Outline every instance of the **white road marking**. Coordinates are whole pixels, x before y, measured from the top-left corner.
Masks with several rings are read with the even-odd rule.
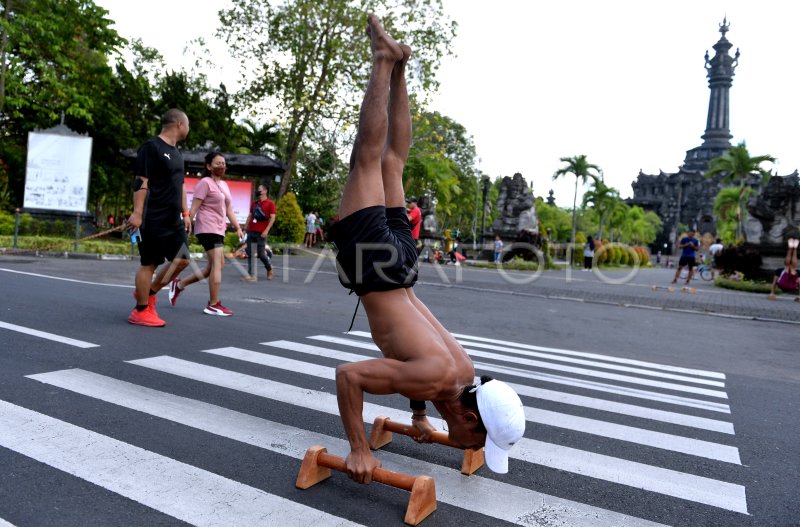
[[[46,332],[13,324],[0,321],[0,329],[5,329],[61,343],[80,348],[88,348],[99,347],[99,345]]]
[[[133,285],[118,284],[102,283],[68,278],[56,276],[42,274],[9,269],[5,268],[0,268],[0,271],[31,276],[56,280],[92,285],[133,289]]]
[[[303,527],[316,524],[322,525],[352,526],[357,524],[178,461],[15,405],[0,400],[0,445],[14,451],[191,524],[201,526],[255,525],[275,525]]]
[[[510,457],[546,466],[570,471],[609,481],[740,512],[747,512],[743,486],[634,462],[523,438],[510,453]],[[334,415],[339,415],[338,406],[335,394],[301,388],[256,377],[166,356],[152,357],[128,362],[186,378],[251,394]],[[408,412],[365,402],[363,412],[364,421],[371,424],[377,416],[384,415],[395,420],[407,420]],[[586,466],[574,465],[575,452],[580,452]],[[546,450],[541,445],[548,445],[547,455],[539,455],[535,453]]]
[[[350,450],[345,440],[252,416],[199,401],[170,394],[81,370],[64,370],[31,376],[35,380],[234,440],[300,460],[309,446],[317,444],[323,445],[333,454],[343,456]],[[437,501],[520,525],[530,525],[530,519],[551,516],[556,509],[560,522],[578,527],[593,527],[597,525],[616,525],[622,527],[656,527],[660,525],[646,520],[556,497],[475,475],[466,478],[457,470],[382,451],[377,454],[385,469],[412,474],[424,474],[433,477],[436,483]],[[275,521],[247,521],[238,517],[226,525],[296,525]],[[336,523],[316,520],[302,513],[297,520],[303,525],[331,525]],[[308,401],[316,398],[305,395],[301,399]],[[208,502],[220,501],[218,496]],[[256,383],[247,383],[251,387],[256,388]],[[267,388],[274,395],[278,394],[271,388]],[[187,363],[189,369],[197,365]]]
[[[555,348],[538,346],[514,342],[460,334],[452,334],[458,339],[463,339],[491,344],[496,344],[506,347],[510,347],[531,350],[548,352],[573,356],[598,359],[610,362],[640,366],[674,372],[720,379],[725,379],[726,375],[724,373],[705,370],[693,369],[651,362],[616,357],[600,354],[584,352]]]
[[[539,380],[551,383],[616,394],[636,398],[661,402],[682,406],[702,409],[716,412],[730,414],[730,407],[726,404],[627,387],[574,378],[481,362],[473,362],[477,370],[484,371],[502,373],[528,379]],[[298,352],[312,354],[345,361],[363,360],[370,357],[332,349],[289,341],[281,340],[270,342],[262,342],[261,344]],[[371,357],[380,357],[380,353],[373,353]],[[374,351],[372,347],[367,348]]]
[[[636,373],[670,379],[723,387],[725,383],[717,381],[710,381],[684,375],[677,375],[664,372],[668,371],[725,380],[725,374],[691,369],[621,358],[598,354],[521,344],[517,344],[506,341],[498,341],[506,344],[502,345],[491,344],[483,342],[492,340],[455,334],[461,346],[470,346],[511,353],[526,356],[549,359],[576,364],[592,366],[631,373]],[[371,338],[371,333],[360,331],[352,331],[346,334]],[[572,358],[574,356],[601,360],[588,360]],[[630,366],[645,366],[650,369],[639,368]],[[527,350],[536,350],[547,353]]]
[[[736,464],[741,464],[737,447],[725,445],[613,423],[534,408],[525,406],[526,419],[531,422],[544,425],[557,427],[643,445]],[[227,347],[207,350],[203,352],[313,376],[335,381],[335,368],[328,367],[234,347]]]
[[[628,383],[648,386],[718,398],[727,399],[727,394],[723,391],[709,389],[630,376],[569,366],[541,361],[508,356],[496,353],[484,352],[476,350],[466,349],[470,357],[478,357],[534,367],[571,373],[585,376],[594,377]],[[310,339],[360,348],[377,350],[377,346],[371,343],[327,335],[308,336]],[[709,383],[716,383],[716,381],[705,381]]]

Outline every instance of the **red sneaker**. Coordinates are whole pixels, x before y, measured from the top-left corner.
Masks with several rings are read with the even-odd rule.
[[[153,306],[149,305],[146,309],[139,311],[135,308],[133,310],[128,319],[128,322],[132,324],[153,327],[164,327],[166,324],[163,320],[159,318]]]
[[[211,315],[222,316],[229,316],[233,315],[233,312],[222,305],[221,302],[217,302],[216,304],[212,305],[209,303],[204,310],[204,313]]]

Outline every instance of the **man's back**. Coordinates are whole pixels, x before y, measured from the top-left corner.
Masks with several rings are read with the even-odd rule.
[[[425,387],[426,393],[403,393],[409,397],[421,400],[431,400],[456,398],[464,386],[472,384],[475,373],[471,360],[461,346],[421,302],[414,296],[412,289],[397,289],[389,291],[372,293],[361,298],[366,310],[374,341],[385,357],[402,362],[412,362],[419,365],[417,371],[419,375],[434,373],[434,380]]]

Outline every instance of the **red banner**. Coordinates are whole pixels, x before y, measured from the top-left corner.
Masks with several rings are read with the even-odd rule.
[[[244,225],[248,216],[250,204],[253,199],[253,183],[248,181],[229,180],[225,180],[230,190],[233,210],[240,225]],[[200,178],[188,176],[184,179],[187,195],[187,203],[190,208],[191,206],[195,187]]]

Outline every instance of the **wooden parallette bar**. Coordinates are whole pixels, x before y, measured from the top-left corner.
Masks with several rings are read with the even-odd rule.
[[[411,437],[419,437],[419,430],[410,424],[403,424],[398,422],[392,421],[387,417],[376,417],[372,427],[369,442],[370,448],[374,450],[379,449],[392,441],[392,432],[397,433]],[[482,447],[479,449],[465,449],[461,470],[462,474],[471,475],[481,467],[484,463],[484,451]],[[447,433],[440,431],[436,431],[431,435],[431,440],[436,443],[455,448],[461,448],[450,440]]]
[[[427,476],[420,476],[416,477],[379,468],[375,468],[372,474],[373,481],[411,492],[404,520],[406,524],[416,525],[436,510],[436,500],[434,479]],[[305,454],[296,483],[297,488],[306,489],[330,477],[331,469],[341,472],[346,472],[345,460],[340,457],[327,453],[327,449],[321,446],[312,446]]]

